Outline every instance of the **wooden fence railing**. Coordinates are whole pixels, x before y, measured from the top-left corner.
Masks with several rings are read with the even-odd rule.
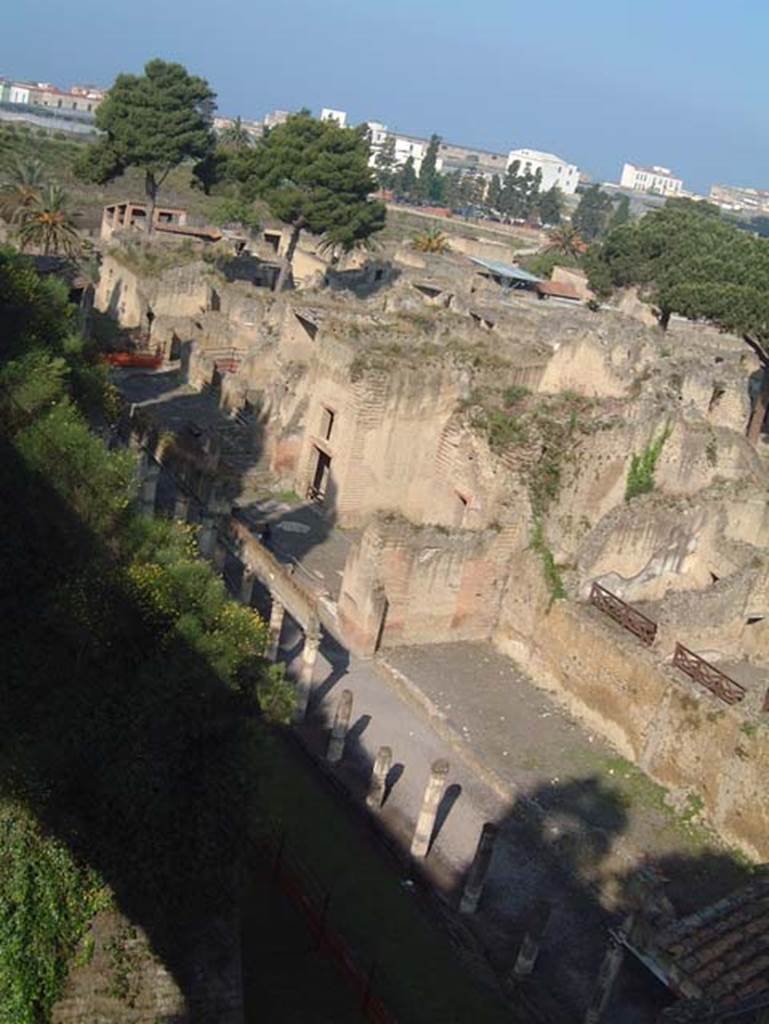
[[[646,645],[650,646],[654,641],[657,631],[657,624],[653,621],[606,589],[595,581],[592,586],[589,600],[593,605],[606,614],[628,631],[632,633]]]
[[[725,703],[732,705],[742,701],[747,691],[743,686],[697,655],[677,642],[673,660],[673,665],[697,682],[704,686]]]

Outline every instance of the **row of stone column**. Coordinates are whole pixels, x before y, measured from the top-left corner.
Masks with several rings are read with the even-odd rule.
[[[440,759],[432,763],[410,847],[410,855],[416,859],[424,859],[429,851],[438,811],[450,768],[448,760]],[[484,823],[474,856],[468,871],[459,903],[459,911],[465,915],[474,914],[478,909],[491,863],[498,831],[494,823]],[[532,912],[511,973],[511,981],[520,982],[532,973],[552,910],[548,901],[538,901]],[[603,1018],[623,961],[624,949],[619,936],[612,939],[600,969],[594,994],[584,1019],[584,1024],[598,1024]],[[313,675],[321,640],[319,623],[313,621],[306,630],[296,688],[295,723],[304,722],[311,694]],[[325,756],[329,763],[336,764],[342,760],[353,709],[353,691],[344,689],[337,704]],[[372,812],[379,812],[385,799],[387,778],[392,768],[392,748],[383,745],[377,752],[372,769],[365,803]],[[139,460],[140,506],[145,514],[154,515],[161,466],[143,450]],[[198,537],[199,548],[204,557],[212,559],[217,569],[223,572],[227,551],[218,540],[215,513],[206,508],[202,513]],[[266,655],[271,661],[277,661],[286,608],[275,592],[271,591],[271,610],[269,622],[269,640]],[[239,597],[243,604],[251,606],[257,575],[244,565]],[[189,515],[190,498],[178,491],[174,505],[174,518],[187,522]],[[623,923],[621,933],[627,933],[632,926],[632,916]]]

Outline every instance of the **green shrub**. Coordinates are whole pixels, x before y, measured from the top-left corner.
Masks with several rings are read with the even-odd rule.
[[[76,864],[65,847],[44,833],[29,814],[17,805],[6,802],[0,805],[0,1023],[5,1024],[39,1024],[47,1019],[66,975],[67,964],[94,913],[109,902],[108,894],[93,871]]]
[[[504,404],[508,407],[515,405],[525,397],[530,394],[530,390],[526,387],[522,385],[511,385],[504,390],[502,396]]]
[[[656,466],[664,446],[671,433],[671,428],[667,424],[658,438],[652,440],[643,452],[639,455],[633,453],[626,483],[625,501],[629,501],[633,498],[642,494],[651,492],[654,487],[654,475]]]
[[[551,602],[566,598],[566,591],[560,571],[552,552],[547,544],[541,520],[537,519],[534,525],[531,538],[530,547],[539,554],[541,560],[545,582],[551,597]]]

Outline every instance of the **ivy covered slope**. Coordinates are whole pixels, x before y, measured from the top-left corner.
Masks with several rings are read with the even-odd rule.
[[[258,786],[268,761],[269,730],[264,718],[283,720],[290,714],[291,693],[262,657],[267,631],[256,613],[228,601],[221,581],[197,558],[189,528],[140,516],[133,505],[135,468],[128,452],[109,450],[88,423],[104,424],[117,411],[113,393],[89,346],[75,335],[76,314],[57,282],[40,279],[25,258],[0,249],[0,588],[3,661],[0,730],[0,1024],[36,1024],[47,1019],[66,976],[69,958],[95,909],[112,903],[147,932],[154,948],[184,988],[190,973],[190,952],[202,924],[233,905],[242,850],[258,816]]]

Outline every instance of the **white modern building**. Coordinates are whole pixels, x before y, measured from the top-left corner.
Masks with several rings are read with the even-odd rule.
[[[397,166],[404,165],[411,156],[416,173],[418,174],[429,144],[428,140],[391,131],[381,122],[367,122],[370,138],[370,165],[375,167],[377,155],[383,147],[388,137],[392,136],[395,141],[394,159]]]
[[[11,83],[9,91],[9,102],[16,104],[29,104],[30,100],[30,92],[31,86],[26,83]]]
[[[748,187],[724,185],[713,185],[710,190],[709,201],[726,210],[738,212],[745,211],[764,214],[769,213],[769,190],[765,190]]]
[[[264,116],[263,123],[264,127],[268,129],[284,123],[288,120],[290,113],[289,111],[281,110],[274,110]]]
[[[535,174],[540,170],[542,179],[540,187],[542,191],[546,191],[556,185],[564,194],[573,194],[576,190],[579,181],[580,173],[577,166],[570,164],[562,158],[554,154],[524,148],[509,151],[507,162],[507,168],[517,161],[519,165],[519,173],[529,172]]]
[[[624,163],[619,185],[624,188],[667,196],[681,195],[683,191],[683,181],[673,176],[672,171],[667,168],[655,165],[650,168],[637,166],[629,163]]]
[[[346,127],[347,121],[347,112],[330,108],[323,108],[321,112],[320,119],[322,121],[336,121],[340,127]]]

